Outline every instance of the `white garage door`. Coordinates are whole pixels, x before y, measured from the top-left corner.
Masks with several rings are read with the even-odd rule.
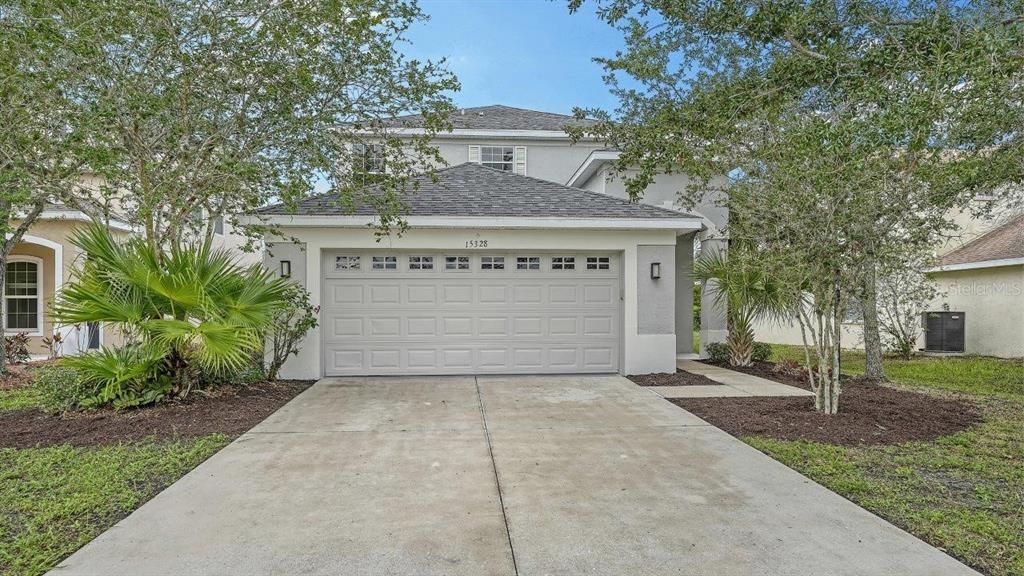
[[[617,371],[620,352],[620,259],[616,254],[596,253],[479,252],[462,253],[363,251],[324,252],[324,273],[321,315],[325,374],[335,375],[527,373],[604,373]]]

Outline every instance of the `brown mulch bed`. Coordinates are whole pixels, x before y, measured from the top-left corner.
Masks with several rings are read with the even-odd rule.
[[[641,386],[649,387],[664,386],[683,386],[706,385],[722,385],[702,375],[690,373],[682,370],[678,370],[674,373],[656,373],[641,375],[626,376],[628,379]]]
[[[223,387],[210,394],[194,393],[184,400],[164,402],[155,406],[117,411],[108,409],[83,411],[60,416],[53,416],[36,409],[0,411],[0,447],[27,448],[71,444],[77,446],[89,446],[138,441],[151,438],[163,439],[186,438],[219,433],[234,437],[247,431],[311,385],[313,381],[280,381],[244,387]]]
[[[927,441],[962,431],[982,421],[982,414],[974,403],[952,395],[940,396],[911,391],[855,378],[845,378],[837,415],[823,415],[814,410],[812,397],[799,397],[674,399],[670,401],[735,436],[760,436],[784,440],[807,440],[848,446],[894,444],[912,441]],[[736,370],[807,389],[807,381],[795,375],[772,372],[772,363],[760,363],[752,368]]]
[[[19,364],[7,365],[6,374],[0,375],[0,390],[14,389],[28,386],[32,381],[32,377],[30,373],[31,368],[30,365]]]

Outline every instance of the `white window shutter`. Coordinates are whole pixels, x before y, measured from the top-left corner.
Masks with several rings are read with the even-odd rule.
[[[472,163],[481,163],[481,154],[479,145],[468,145],[468,161]]]
[[[516,146],[514,152],[514,165],[513,170],[515,174],[526,175],[527,167],[527,148],[524,146]]]

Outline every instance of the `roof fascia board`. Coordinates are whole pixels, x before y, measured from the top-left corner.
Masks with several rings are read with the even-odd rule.
[[[979,269],[1020,265],[1024,265],[1024,257],[1013,258],[997,259],[946,265],[936,267],[926,270],[926,272],[933,273],[949,272],[953,271]]]
[[[536,130],[514,129],[454,129],[450,131],[438,132],[433,134],[433,138],[444,139],[457,139],[464,138],[473,139],[488,138],[511,139],[560,140],[570,140],[570,136],[562,130]],[[391,128],[386,130],[397,136],[412,136],[426,134],[426,130],[419,128]],[[361,134],[373,136],[381,133],[377,131],[360,131]],[[583,141],[594,141],[594,138],[582,138]]]
[[[478,217],[410,216],[405,219],[411,227],[430,228],[544,229],[662,230],[681,230],[688,231],[699,230],[703,227],[699,218],[584,218],[544,217]],[[267,215],[265,216],[250,216],[243,219],[252,223],[260,222],[282,226],[303,227],[363,227],[375,225],[377,217],[367,216],[315,216],[293,215]]]
[[[43,220],[68,220],[84,222],[91,222],[95,221],[82,211],[76,210],[44,210],[39,214],[38,219]],[[107,224],[111,228],[123,231],[133,231],[134,229],[131,225],[121,220],[111,218]]]
[[[613,150],[595,150],[590,153],[586,159],[567,181],[566,185],[573,187],[580,187],[602,166],[606,163],[617,160],[621,154],[617,151]]]

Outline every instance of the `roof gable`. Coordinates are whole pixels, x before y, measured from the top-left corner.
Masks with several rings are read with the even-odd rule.
[[[946,266],[1007,259],[1024,258],[1024,215],[1020,215],[1008,222],[967,243],[963,246],[947,254],[941,258],[941,265]]]
[[[594,192],[470,163],[465,163],[437,171],[437,182],[426,176],[417,177],[418,189],[412,188],[405,198],[409,216],[476,217],[521,217],[526,218],[551,217],[599,219],[673,219],[698,217],[667,209],[633,202]],[[333,195],[326,194],[313,197],[301,202],[293,214],[280,204],[261,209],[258,213],[268,215],[337,216],[376,216],[373,206],[359,205],[352,211],[342,206]]]

